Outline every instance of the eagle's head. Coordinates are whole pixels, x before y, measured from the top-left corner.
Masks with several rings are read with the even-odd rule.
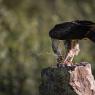
[[[63,22],[65,23],[55,25],[50,31],[49,34],[50,37],[54,39],[58,39],[61,40],[70,39],[69,35],[68,34],[69,31],[67,30],[71,30],[69,29],[75,25],[75,24],[71,22]]]

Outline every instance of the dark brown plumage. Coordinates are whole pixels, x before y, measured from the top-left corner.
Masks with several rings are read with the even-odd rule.
[[[88,38],[93,41],[95,42],[95,23],[90,21],[82,20],[75,20],[77,21],[67,22],[63,22],[65,23],[54,25],[56,26],[52,29],[51,30],[49,33],[49,36],[52,38],[62,40],[79,39]]]

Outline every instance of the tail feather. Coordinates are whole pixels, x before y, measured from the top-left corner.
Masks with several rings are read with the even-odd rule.
[[[90,32],[89,37],[88,37],[91,41],[95,43],[95,32]]]
[[[89,39],[93,42],[95,43],[95,37],[90,37]]]

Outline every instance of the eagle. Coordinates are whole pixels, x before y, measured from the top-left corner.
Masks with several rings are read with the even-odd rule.
[[[79,40],[81,40],[87,38],[94,42],[95,42],[95,23],[91,21],[85,20],[74,20],[76,21],[66,22],[59,24],[55,25],[49,32],[49,36],[51,37],[52,44],[52,48],[54,53],[57,57],[57,62],[58,66],[61,64],[63,64],[67,66],[69,66],[73,65],[73,60],[75,55],[76,56],[78,55],[80,51],[79,44]],[[64,47],[66,48],[66,52],[63,57],[62,52],[59,46],[61,41],[63,41]]]

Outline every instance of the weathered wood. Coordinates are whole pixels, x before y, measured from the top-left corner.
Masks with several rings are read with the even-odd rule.
[[[85,62],[85,63],[77,65],[78,66],[72,67],[66,67],[62,68],[52,67],[47,68],[42,70],[41,77],[42,81],[41,79],[41,83],[39,89],[40,95],[95,95],[95,83],[94,78],[91,71],[91,64]]]

